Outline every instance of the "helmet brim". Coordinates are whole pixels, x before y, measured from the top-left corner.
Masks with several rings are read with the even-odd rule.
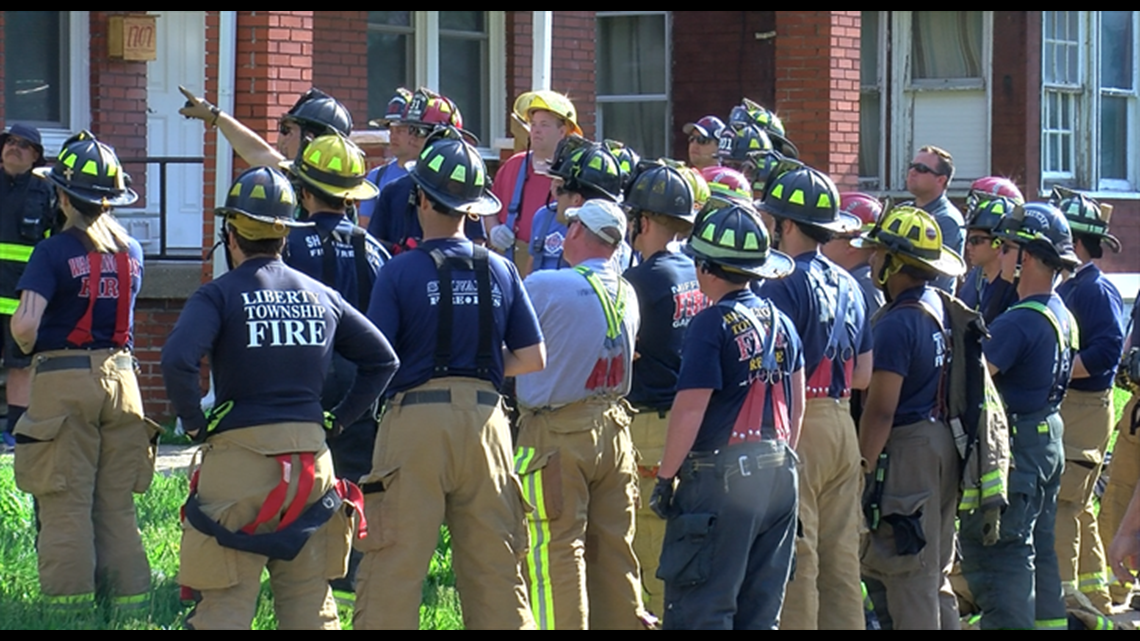
[[[488,190],[484,190],[484,195],[474,200],[465,200],[454,195],[439,191],[421,180],[413,171],[409,175],[416,185],[435,201],[452,210],[461,213],[476,216],[490,216],[498,214],[502,208],[502,204],[496,196]]]
[[[795,268],[795,262],[790,256],[774,249],[769,249],[763,262],[747,261],[716,255],[716,247],[698,238],[691,237],[681,248],[682,252],[689,257],[700,259],[717,264],[726,269],[744,274],[757,279],[781,279],[792,273]]]
[[[139,197],[135,191],[129,188],[125,188],[120,192],[114,194],[92,189],[85,189],[68,184],[53,173],[53,167],[40,167],[32,170],[35,176],[48,181],[62,190],[70,196],[84,202],[95,204],[101,204],[112,207],[123,207],[131,205],[137,202]]]
[[[799,215],[776,211],[769,207],[762,200],[757,203],[758,210],[777,218],[791,220],[795,222],[823,229],[835,233],[849,233],[859,231],[862,227],[864,222],[856,216],[842,211],[838,211],[836,221],[822,222],[805,218]]]
[[[904,257],[908,260],[917,262],[943,275],[951,277],[958,277],[966,272],[966,265],[963,259],[954,251],[942,246],[938,258],[932,260],[896,250],[884,243],[870,236],[870,231],[865,231],[863,234],[849,241],[853,248],[870,249],[883,248],[890,252]]]
[[[314,227],[315,223],[276,217],[252,214],[243,210],[229,207],[219,207],[215,209],[215,216],[224,217],[234,215],[240,215],[261,223],[272,225],[279,223],[287,227],[294,228],[305,228]]]
[[[355,186],[347,187],[333,185],[315,180],[306,175],[298,169],[295,161],[283,161],[278,164],[280,169],[288,174],[298,178],[307,185],[333,197],[357,200],[369,200],[379,195],[379,189],[366,179],[362,177],[361,182]]]

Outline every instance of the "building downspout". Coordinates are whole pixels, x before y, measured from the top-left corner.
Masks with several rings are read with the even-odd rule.
[[[224,112],[232,114],[235,102],[234,87],[236,72],[235,64],[236,60],[237,11],[219,11],[219,49],[217,106]],[[222,203],[226,198],[233,172],[233,149],[227,138],[219,133],[216,135],[215,158],[214,203]],[[213,258],[213,273],[215,279],[227,271],[224,251],[215,251]]]

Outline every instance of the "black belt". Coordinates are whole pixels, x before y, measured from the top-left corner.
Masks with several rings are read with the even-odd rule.
[[[788,449],[783,441],[767,440],[760,442],[744,444],[744,447],[736,446],[712,452],[692,452],[687,456],[680,469],[681,477],[696,473],[703,469],[715,470],[726,479],[738,474],[746,477],[762,469],[784,466]]]
[[[451,390],[445,389],[429,390],[406,392],[400,402],[400,406],[406,406],[424,404],[450,404],[452,400]],[[501,396],[494,392],[476,390],[476,400],[478,404],[493,407],[498,406]]]
[[[74,369],[91,369],[91,357],[88,353],[84,355],[51,357],[37,362],[35,366],[35,371],[41,373]],[[130,370],[134,368],[134,360],[132,356],[126,355],[114,356],[114,364],[119,369]]]

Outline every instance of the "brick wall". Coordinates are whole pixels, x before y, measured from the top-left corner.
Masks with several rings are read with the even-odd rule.
[[[1039,146],[1040,142],[1040,19],[1031,20],[1026,11],[996,11],[994,15],[993,41],[991,167],[992,174],[1009,177],[1027,194],[1035,194],[1039,188],[1040,166]]]
[[[147,156],[147,63],[109,58],[107,37],[108,19],[111,15],[145,14],[145,11],[91,11],[90,16],[90,45],[91,131],[102,141],[114,147],[119,158],[143,157]],[[145,203],[146,165],[127,162],[124,167],[132,176],[132,188],[140,194],[140,206]]]
[[[313,11],[312,46],[312,81],[315,86],[335,97],[351,111],[356,129],[365,129],[367,125],[368,109],[367,11]]]
[[[554,11],[552,32],[552,89],[568,94],[573,101],[578,114],[578,122],[587,138],[595,136],[596,110],[596,62],[596,20],[594,11]],[[529,70],[531,62],[527,57],[523,62]]]
[[[828,173],[841,189],[856,188],[858,171],[860,11],[778,11],[776,15],[776,106],[793,141],[798,147],[805,162]]]
[[[672,70],[673,156],[679,159],[687,158],[687,138],[681,130],[683,125],[710,114],[726,120],[732,107],[739,104],[742,97],[747,97],[770,108],[775,108],[775,39],[766,36],[775,30],[775,11],[735,11],[731,12],[674,12],[672,23]],[[790,135],[795,136],[795,127],[789,127]]]
[[[161,351],[167,336],[177,320],[185,301],[179,300],[148,300],[138,299],[135,305],[135,355],[140,365],[139,383],[147,416],[161,423],[173,415],[172,409],[166,397],[160,363]]]

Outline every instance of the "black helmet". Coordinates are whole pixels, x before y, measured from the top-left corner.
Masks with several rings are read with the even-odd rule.
[[[786,171],[774,170],[765,188],[765,194],[758,208],[778,219],[782,218],[817,227],[836,233],[845,233],[859,230],[863,223],[856,217],[839,210],[840,199],[838,189],[827,175],[815,169],[790,161],[785,161]]]
[[[1003,218],[1009,214],[1018,206],[1016,202],[1008,198],[997,196],[985,196],[978,201],[973,208],[969,210],[965,229],[972,230],[980,230],[990,232],[995,230]]]
[[[483,216],[496,215],[502,207],[501,202],[489,191],[490,183],[483,160],[476,149],[462,140],[459,131],[449,127],[440,129],[427,138],[425,145],[410,175],[419,188],[432,199],[455,212]]]
[[[635,169],[641,160],[639,155],[630,147],[619,141],[608,139],[605,139],[604,144],[618,162],[618,167],[622,177],[622,191],[627,190],[633,182]]]
[[[312,88],[300,97],[283,118],[295,120],[305,126],[316,130],[317,135],[325,133],[338,133],[346,137],[350,135],[353,125],[351,114],[342,104],[329,95],[316,88]]]
[[[572,191],[579,191],[584,188],[591,188],[600,192],[611,201],[617,202],[621,201],[622,177],[617,159],[604,145],[586,140],[580,137],[571,135],[560,140],[547,174],[564,180],[566,188]]]
[[[56,162],[52,167],[42,167],[33,170],[36,175],[50,181],[75,200],[109,207],[130,205],[137,201],[138,195],[129,187],[130,181],[129,175],[124,172],[113,148],[98,141],[91,132],[85,130],[68,139],[63,145]]]
[[[1067,220],[1054,205],[1047,203],[1027,203],[1016,207],[1010,215],[1004,217],[994,231],[995,236],[1019,244],[1027,251],[1056,268],[1075,267],[1081,262],[1074,252],[1071,231]]]
[[[692,223],[696,217],[693,208],[693,191],[686,179],[679,170],[657,162],[644,162],[638,165],[631,185],[627,190],[624,205],[633,213],[646,212],[679,218]]]
[[[711,205],[701,212],[690,237],[683,250],[689,256],[717,264],[728,271],[744,274],[755,278],[780,279],[794,270],[794,261],[787,255],[772,249],[767,229],[756,213],[748,207],[716,201],[710,201]]]
[[[253,240],[285,237],[293,227],[311,227],[312,223],[297,222],[293,218],[296,207],[296,198],[289,180],[277,169],[261,166],[246,170],[233,183],[223,206],[216,208],[215,214],[226,218],[240,235]]]
[[[403,87],[399,87],[387,103],[385,114],[382,118],[371,120],[368,125],[380,129],[388,129],[391,125],[400,123],[405,117],[408,106],[412,99],[413,95],[411,91]]]
[[[747,160],[743,165],[741,170],[751,182],[754,197],[758,199],[763,197],[765,187],[772,174],[786,158],[774,150],[759,152],[749,153]]]
[[[767,152],[773,149],[772,143],[767,134],[757,127],[750,124],[739,129],[725,132],[719,140],[717,156],[725,160],[743,163],[749,159],[749,155],[758,152]]]
[[[1073,234],[1084,234],[1095,238],[1110,248],[1115,254],[1121,250],[1120,240],[1108,232],[1109,225],[1107,220],[1102,217],[1102,207],[1097,201],[1079,192],[1058,186],[1054,188],[1049,202],[1059,209],[1068,221],[1070,229]]]
[[[730,115],[729,124],[734,129],[739,129],[749,125],[756,126],[767,134],[771,141],[774,148],[787,158],[798,158],[798,149],[787,137],[782,121],[776,114],[759,104],[745,97],[741,105],[734,107]]]

